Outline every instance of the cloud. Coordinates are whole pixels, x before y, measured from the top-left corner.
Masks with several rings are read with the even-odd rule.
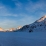
[[[17,25],[15,24],[17,24],[15,20],[10,20],[6,19],[2,21],[0,21],[0,27],[7,29],[8,28],[12,28],[12,27],[16,28]]]
[[[42,1],[37,1],[39,2],[34,3],[31,1],[26,5],[25,9],[30,12],[34,12],[38,10],[42,10],[46,9],[46,3]]]
[[[1,4],[0,5],[0,16],[5,16],[3,17],[12,16],[16,17],[19,16],[15,13],[12,13],[5,5]]]
[[[21,3],[19,2],[15,2],[15,4],[16,6],[21,7]]]
[[[6,28],[11,28],[11,27],[14,27],[14,28],[17,27],[17,20],[11,17],[18,17],[18,14],[10,12],[9,9],[4,5],[2,3],[0,4],[0,27],[7,29]],[[10,17],[10,18],[7,17]],[[11,19],[10,19],[11,18]]]
[[[1,6],[0,7],[0,16],[7,16],[8,12],[7,8],[3,5]]]
[[[18,21],[17,19],[17,24],[20,25],[21,26],[22,24],[22,26],[33,23],[34,21],[38,19],[38,18],[35,17],[31,15],[32,16],[28,16],[27,14],[20,14],[22,18],[21,17]],[[19,23],[20,24],[18,24],[18,23]]]
[[[11,0],[14,2],[15,6],[15,10],[17,10],[22,9],[22,5],[24,5],[18,0]]]
[[[15,18],[15,20],[11,19],[13,20],[9,19],[5,18],[6,19],[0,20],[0,27],[5,28],[5,29],[12,28],[12,27],[15,28],[18,26],[23,26],[27,24],[29,24],[33,22],[35,22],[33,21],[37,19],[36,18],[32,16],[29,16],[25,14],[21,14],[21,17],[23,17],[16,20]],[[35,18],[35,19],[34,20],[34,18]]]

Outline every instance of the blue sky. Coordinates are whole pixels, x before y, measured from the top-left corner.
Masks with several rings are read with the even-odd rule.
[[[24,25],[33,23],[33,22],[41,17],[41,16],[46,15],[46,0],[0,0],[0,27],[4,28],[7,29],[5,28],[10,28],[14,27],[15,28],[19,26],[23,26]]]

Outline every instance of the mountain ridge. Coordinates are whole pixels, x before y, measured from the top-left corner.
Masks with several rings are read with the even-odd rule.
[[[44,16],[37,20],[33,23],[28,25],[24,25],[21,29],[17,30],[19,31],[29,32],[33,32],[37,31],[35,32],[44,31],[42,32],[46,31],[46,15],[44,15]]]

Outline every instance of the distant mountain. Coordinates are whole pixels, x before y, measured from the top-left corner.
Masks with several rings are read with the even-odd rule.
[[[19,26],[16,28],[4,29],[0,27],[0,32],[13,32],[20,29],[21,28],[23,27],[21,26]]]
[[[22,28],[22,26],[19,26],[15,29],[19,30],[18,29]]]
[[[4,29],[0,27],[0,31],[3,32],[1,31],[5,32],[5,30]]]
[[[40,19],[35,21],[34,23],[27,25],[24,26],[20,29],[17,31],[29,32],[36,32],[34,31],[39,32],[40,31],[41,33],[41,31],[45,32],[46,30],[46,15],[40,18]]]
[[[20,29],[21,28],[23,27],[21,26],[16,27],[18,28],[12,28],[4,30],[7,32],[13,32]]]

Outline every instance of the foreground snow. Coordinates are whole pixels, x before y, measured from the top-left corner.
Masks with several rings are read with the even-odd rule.
[[[29,33],[25,32],[0,32],[0,46],[46,46],[46,32],[33,32]]]

